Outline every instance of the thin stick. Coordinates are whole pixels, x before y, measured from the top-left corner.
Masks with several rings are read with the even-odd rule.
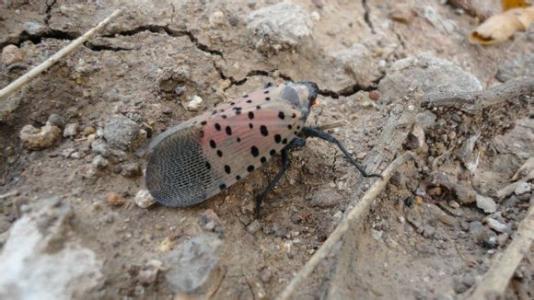
[[[112,14],[102,21],[95,27],[94,27],[81,36],[74,40],[68,45],[37,66],[7,86],[0,90],[0,100],[6,98],[15,92],[46,70],[59,61],[64,57],[72,52],[105,26],[114,18],[120,14],[123,10],[119,9],[113,12]]]
[[[408,160],[413,158],[413,154],[410,152],[406,152],[394,160],[382,174],[384,180],[377,180],[358,203],[350,211],[346,218],[341,221],[340,223],[318,250],[309,260],[280,295],[277,299],[282,300],[288,300],[303,280],[308,277],[322,260],[327,256],[337,243],[350,228],[353,222],[357,220],[361,220],[364,215],[366,215],[374,199],[383,191],[394,172]]]
[[[432,93],[425,96],[422,103],[435,107],[458,107],[468,112],[475,112],[492,105],[507,101],[517,100],[522,96],[534,95],[534,78],[525,77],[527,78],[519,78],[507,81],[507,82],[490,88],[486,90],[473,92],[444,92]]]
[[[325,131],[323,130],[328,130],[337,128],[341,127],[345,125],[345,122],[341,121],[337,121],[337,122],[328,123],[317,127],[319,129]]]
[[[534,238],[534,206],[531,205],[525,217],[521,222],[515,235],[513,240],[505,250],[500,258],[495,261],[479,283],[473,293],[468,299],[487,299],[486,295],[496,296],[503,295],[509,283],[510,279],[513,275],[516,269],[524,257],[528,253]]]

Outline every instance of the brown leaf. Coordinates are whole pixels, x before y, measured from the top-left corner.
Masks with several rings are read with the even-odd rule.
[[[515,8],[528,7],[529,5],[529,3],[527,1],[523,0],[502,0],[501,3],[503,11],[506,11]]]
[[[517,8],[508,10],[505,12],[491,17],[484,22],[475,30],[470,35],[468,40],[472,43],[486,45],[499,43],[507,40],[517,31],[524,31],[534,20],[534,7],[529,7],[527,8]]]

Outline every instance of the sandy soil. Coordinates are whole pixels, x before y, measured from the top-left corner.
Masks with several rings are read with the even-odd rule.
[[[328,236],[348,208],[355,204],[374,179],[361,178],[333,146],[311,139],[305,149],[292,153],[292,167],[264,205],[262,219],[254,220],[254,197],[277,172],[277,160],[212,199],[189,209],[169,209],[156,204],[144,209],[134,203],[135,194],[144,187],[141,169],[147,161],[138,153],[152,136],[199,113],[184,108],[194,94],[203,98],[201,111],[267,84],[287,80],[312,80],[320,86],[320,106],[310,115],[309,124],[318,125],[342,121],[342,126],[331,130],[370,170],[381,171],[403,149],[417,150],[418,160],[402,167],[367,217],[299,291],[298,298],[460,299],[467,295],[506,245],[532,202],[532,179],[526,182],[527,192],[511,192],[499,198],[497,192],[517,180],[511,177],[534,152],[532,98],[506,102],[472,115],[453,109],[428,109],[421,106],[422,97],[438,89],[485,89],[498,83],[497,73],[526,68],[525,64],[510,70],[501,67],[534,52],[533,30],[516,34],[510,42],[486,48],[467,43],[466,35],[478,22],[472,17],[438,1],[343,1],[291,1],[307,12],[312,33],[278,49],[267,47],[249,26],[251,12],[272,5],[277,1],[118,1],[9,1],[0,3],[0,49],[14,43],[23,57],[14,63],[0,63],[0,86],[6,85],[99,22],[119,6],[127,10],[102,33],[0,106],[0,244],[8,242],[10,228],[27,212],[44,207],[45,199],[56,196],[73,209],[66,238],[92,251],[101,263],[95,285],[70,295],[86,299],[171,299],[180,292],[168,274],[173,267],[170,261],[189,239],[207,234],[223,241],[216,252],[217,267],[195,294],[218,299],[247,299],[274,298]],[[105,158],[107,165],[95,167],[95,140],[104,141],[102,131],[115,115],[128,116],[147,136],[136,149],[113,150]],[[52,114],[60,115],[62,125],[76,122],[78,129],[73,137],[65,137],[43,150],[32,151],[24,147],[18,135],[24,125],[44,126]],[[526,299],[534,297],[534,271],[532,251],[516,272],[505,298]],[[473,196],[489,197],[496,207],[485,214]],[[154,261],[161,262],[153,278],[145,278]],[[422,145],[411,130],[424,126]],[[475,147],[462,152],[471,137]],[[117,193],[119,200],[110,201],[108,193]],[[436,121],[420,121],[431,113]],[[497,229],[489,218],[506,227]],[[468,167],[478,155],[474,170]]]

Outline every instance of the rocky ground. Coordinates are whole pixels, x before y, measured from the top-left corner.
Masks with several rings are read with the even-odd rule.
[[[532,26],[506,43],[488,48],[467,43],[466,36],[477,24],[477,20],[442,1],[356,1],[296,0],[289,2],[243,0],[233,1],[135,0],[67,1],[4,0],[0,5],[0,84],[2,88],[75,39],[119,7],[125,9],[102,33],[13,96],[0,102],[0,296],[12,299],[38,298],[43,299],[181,299],[187,295],[218,299],[259,299],[277,296],[374,180],[362,178],[331,145],[310,139],[305,149],[292,153],[292,167],[264,205],[262,219],[255,219],[253,198],[277,172],[277,160],[202,205],[187,209],[169,209],[155,204],[143,189],[144,149],[149,139],[168,127],[196,115],[214,105],[263,86],[267,81],[312,80],[320,86],[320,105],[309,118],[310,125],[342,124],[331,130],[370,171],[381,171],[404,149],[417,152],[417,160],[402,167],[373,206],[368,218],[346,236],[343,243],[299,290],[296,298],[359,298],[458,299],[467,296],[512,238],[534,198],[534,111],[531,97],[519,97],[472,112],[455,108],[427,105],[429,96],[439,92],[477,92],[522,76],[534,76],[534,31]],[[534,297],[534,256],[531,250],[516,272],[505,294],[508,299],[530,299]],[[498,1],[484,1],[485,9],[498,12]]]

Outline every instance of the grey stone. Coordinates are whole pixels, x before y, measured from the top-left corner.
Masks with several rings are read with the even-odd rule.
[[[93,152],[94,153],[106,158],[110,156],[110,151],[108,146],[106,142],[100,139],[97,139],[91,143],[91,148]]]
[[[75,137],[78,131],[78,123],[69,123],[67,124],[66,124],[63,132],[63,136],[67,138],[70,137]]]
[[[145,265],[143,267],[139,272],[137,276],[138,281],[142,284],[147,285],[149,285],[155,283],[157,279],[158,275],[163,269],[163,264],[161,261],[153,259],[154,260],[151,260]]]
[[[141,175],[142,173],[141,165],[137,162],[127,162],[121,164],[121,175],[127,177],[136,177]]]
[[[509,232],[511,228],[506,224],[502,223],[497,220],[493,218],[487,218],[486,221],[489,227],[495,231],[499,232],[500,233]]]
[[[70,226],[74,214],[70,206],[56,198],[52,198],[35,202],[42,206],[40,209],[32,209],[15,222],[10,231],[9,237],[0,255],[0,299],[66,299],[81,298],[101,283],[103,278],[101,270],[103,265],[97,258],[93,251],[80,245],[76,239]]]
[[[473,75],[463,70],[458,66],[447,60],[437,58],[427,53],[423,53],[416,56],[412,56],[396,61],[387,72],[387,75],[380,81],[379,90],[382,95],[381,101],[388,103],[401,99],[412,91],[418,90],[426,94],[446,91],[449,92],[457,92],[478,91],[482,90],[482,85],[478,79]]]
[[[454,291],[459,294],[463,293],[476,283],[476,280],[472,273],[466,273],[466,274],[459,277],[454,277],[453,282]]]
[[[261,223],[257,220],[255,220],[248,225],[247,225],[246,229],[249,233],[253,234],[259,231],[262,227]]]
[[[57,114],[51,114],[48,119],[48,123],[49,123],[56,126],[60,128],[63,128],[65,125],[65,119],[61,116]]]
[[[97,169],[102,169],[106,168],[109,164],[109,161],[102,156],[100,155],[96,155],[93,160],[92,163]]]
[[[222,245],[222,241],[213,234],[203,234],[194,237],[182,243],[172,251],[166,260],[166,266],[169,268],[165,275],[165,277],[172,291],[179,293],[190,293],[199,292],[205,288],[209,287],[220,271],[218,249]]]
[[[481,209],[486,213],[492,213],[496,211],[497,209],[497,205],[493,199],[489,197],[484,196],[477,194],[476,197],[476,203],[477,207]]]
[[[528,54],[521,55],[508,60],[501,64],[497,72],[496,77],[499,81],[505,82],[512,79],[519,77],[534,77],[534,54],[530,53],[526,53]]]
[[[38,22],[32,21],[28,21],[23,24],[23,27],[24,31],[31,35],[38,35],[44,33],[47,29],[47,27],[43,24]]]
[[[140,127],[135,122],[128,118],[124,116],[120,115],[115,115],[107,122],[104,128],[104,137],[108,144],[113,147],[123,150],[133,150],[142,143],[144,139],[140,131]]]
[[[521,181],[523,182],[519,182],[516,186],[514,192],[518,196],[523,194],[528,193],[531,191],[531,185],[527,182]]]
[[[381,76],[378,66],[372,52],[364,45],[356,42],[352,47],[329,54],[331,63],[335,67],[335,71],[331,75],[335,77],[336,86],[344,87],[352,85],[355,83],[365,86],[371,85],[372,82]]]
[[[295,48],[305,40],[311,38],[313,23],[311,16],[305,9],[298,5],[287,2],[282,2],[259,9],[250,13],[246,19],[248,29],[251,33],[255,47],[261,52],[266,53]]]

